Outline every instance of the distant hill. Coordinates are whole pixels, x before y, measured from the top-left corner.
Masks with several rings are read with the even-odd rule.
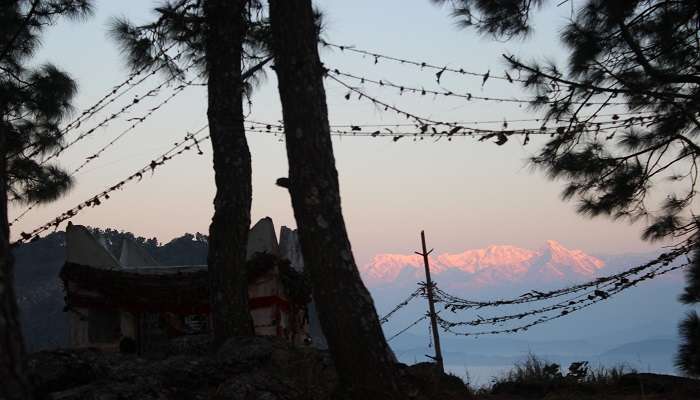
[[[68,344],[68,319],[63,311],[64,303],[64,292],[58,276],[66,256],[64,231],[58,231],[38,240],[19,246],[12,251],[15,258],[15,280],[22,327],[27,347],[31,351],[64,346]],[[162,265],[206,265],[207,251],[207,237],[199,233],[191,234],[187,233],[164,244],[160,244],[156,238],[148,239],[136,236],[129,232],[119,231],[111,229],[93,229],[93,232],[102,237],[107,248],[118,258],[121,251],[121,247],[124,239],[133,240],[142,245],[151,256]]]
[[[63,299],[64,293],[58,277],[61,268],[65,260],[65,232],[55,232],[39,240],[19,246],[12,251],[15,257],[15,282],[21,321],[24,336],[28,349],[39,349],[55,347],[67,343],[68,337],[68,321],[63,311],[64,304]]]
[[[674,354],[677,350],[678,346],[678,341],[673,339],[649,339],[647,340],[627,343],[609,350],[600,355],[603,357],[636,356],[636,355],[655,356],[666,356]]]

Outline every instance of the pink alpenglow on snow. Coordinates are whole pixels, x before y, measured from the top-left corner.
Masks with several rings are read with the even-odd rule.
[[[603,261],[580,250],[569,249],[554,240],[548,240],[544,246],[536,251],[509,245],[493,245],[485,248],[469,250],[455,254],[446,253],[430,257],[431,271],[437,279],[449,273],[455,273],[465,277],[465,282],[450,282],[454,284],[461,283],[470,287],[482,287],[525,280],[535,280],[543,282],[566,281],[577,281],[594,278],[604,266]],[[378,254],[367,264],[360,269],[364,280],[369,287],[386,285],[395,282],[400,276],[407,275],[419,281],[424,279],[422,258],[416,255],[388,254]]]

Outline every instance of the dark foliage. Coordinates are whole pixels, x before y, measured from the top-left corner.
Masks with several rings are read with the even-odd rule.
[[[643,218],[649,222],[641,237],[650,241],[672,238],[688,240],[696,247],[687,277],[687,287],[680,300],[690,304],[700,302],[700,260],[697,248],[698,223],[691,210],[695,202],[700,147],[697,140],[700,129],[700,40],[700,8],[697,1],[635,0],[614,1],[588,0],[575,11],[572,4],[572,19],[562,32],[561,39],[569,51],[567,72],[555,66],[524,62],[512,56],[504,56],[513,73],[538,95],[532,106],[545,112],[545,121],[569,122],[568,128],[556,133],[531,161],[534,166],[543,170],[552,178],[566,181],[563,199],[578,198],[578,212],[592,217],[600,215],[633,221]],[[470,0],[441,0],[435,2],[451,4],[456,18],[468,25],[475,25],[480,31],[503,37],[522,36],[529,32],[529,17],[544,1],[516,0],[490,1]],[[594,133],[582,129],[581,122],[589,121],[603,110],[645,112],[640,128],[629,126],[609,135]],[[700,331],[697,314],[690,314],[681,325],[681,335],[686,342],[680,349],[678,365],[686,373],[697,376],[700,371]],[[653,193],[666,194],[660,202],[652,200]]]
[[[493,35],[500,38],[507,38],[527,34],[532,30],[528,20],[530,8],[540,7],[544,0],[530,0],[526,1],[520,0],[431,0],[439,4],[449,3],[453,8],[453,13],[461,27],[474,27],[481,32]]]
[[[208,74],[205,58],[205,43],[208,27],[204,21],[203,0],[167,0],[154,9],[158,19],[148,24],[136,25],[124,18],[116,18],[111,21],[110,33],[120,46],[130,68],[137,70],[144,67],[166,71],[182,78],[184,66],[192,63],[200,69],[203,75]],[[271,45],[270,25],[263,2],[258,0],[247,0],[248,17],[242,62],[245,94],[249,96],[256,85],[265,78],[264,66],[271,61],[270,49]],[[323,32],[323,14],[315,9],[315,21],[319,32]]]
[[[76,84],[69,76],[51,64],[37,65],[31,59],[40,44],[40,36],[47,27],[56,23],[61,17],[76,18],[87,16],[91,12],[89,0],[5,0],[0,3],[0,157],[2,161],[0,172],[0,283],[0,379],[0,397],[11,399],[30,399],[32,395],[31,385],[25,373],[25,345],[22,334],[14,286],[14,267],[9,245],[8,201],[39,203],[54,200],[67,191],[72,185],[71,177],[58,166],[44,162],[43,156],[61,146],[63,134],[59,126],[66,115],[71,112],[71,101],[76,91]]]
[[[207,263],[208,240],[207,236],[198,232],[194,234],[187,233],[180,237],[172,239],[170,242],[160,245],[152,250],[152,256],[163,265],[203,265]]]
[[[206,265],[208,236],[198,233],[186,233],[166,243],[161,243],[154,237],[149,239],[139,236],[127,231],[120,231],[109,228],[104,229],[96,228],[90,228],[93,234],[103,239],[105,244],[115,258],[119,259],[124,240],[131,240],[144,249],[155,260],[162,265],[166,266],[185,265]]]
[[[27,66],[40,43],[40,36],[46,27],[53,25],[62,17],[74,19],[83,18],[91,14],[91,0],[16,0],[3,2],[0,6],[0,116],[0,133],[6,137],[4,152],[6,156],[9,199],[22,202],[41,202],[54,200],[71,187],[72,178],[59,166],[41,162],[41,157],[60,148],[63,141],[63,134],[59,125],[64,118],[72,112],[71,101],[76,92],[76,84],[67,74],[49,63],[35,67]]]
[[[135,236],[132,232],[120,231],[109,228],[104,229],[96,228],[89,228],[92,234],[102,239],[104,244],[117,259],[120,257],[122,246],[125,240],[129,240],[133,241],[144,248],[149,254],[153,254],[158,248],[158,240],[155,238],[149,239],[139,236]]]
[[[116,18],[112,21],[110,31],[112,36],[119,44],[129,66],[135,70],[148,66],[153,69],[159,69],[180,77],[184,76],[184,66],[192,63],[198,67],[204,75],[208,74],[205,58],[205,46],[208,28],[205,19],[202,0],[178,0],[176,1],[164,1],[154,9],[158,19],[148,24],[136,25],[123,18]],[[250,92],[264,72],[262,68],[270,59],[268,54],[269,32],[269,25],[264,15],[261,1],[248,1],[249,18],[242,62],[244,66],[250,72],[246,77],[246,93]]]
[[[700,245],[696,245],[691,258],[692,261],[686,272],[686,287],[680,297],[680,301],[686,304],[700,303]]]
[[[568,71],[564,72],[556,66],[523,62],[512,56],[505,56],[509,66],[539,98],[532,106],[544,110],[547,120],[569,122],[569,127],[558,132],[532,160],[533,165],[546,171],[551,178],[560,178],[568,183],[563,195],[564,199],[577,198],[579,212],[591,216],[605,215],[617,219],[649,219],[649,225],[642,235],[647,241],[673,237],[686,237],[698,229],[688,211],[694,199],[698,172],[696,160],[700,153],[697,140],[700,124],[698,117],[700,106],[700,73],[697,67],[700,55],[700,45],[696,39],[700,22],[700,10],[695,1],[616,1],[588,0],[574,15],[560,37],[569,51]],[[495,34],[522,35],[528,31],[530,14],[545,2],[524,0],[490,2],[471,0],[440,1],[452,4],[457,18],[471,20],[482,31]],[[600,135],[582,130],[579,123],[591,119],[582,115],[596,115],[602,111],[645,111],[649,113],[641,127],[622,129],[616,134]],[[659,204],[650,200],[652,190],[665,181],[672,181],[664,200]],[[501,19],[504,8],[515,14]],[[495,3],[503,3],[503,9],[497,9]],[[604,104],[593,107],[592,102]]]
[[[695,377],[700,377],[700,318],[697,313],[693,311],[688,313],[683,321],[679,324],[679,330],[681,338],[681,342],[675,362],[677,367],[687,375]]]
[[[646,396],[650,398],[677,399],[695,398],[700,388],[699,381],[682,377],[649,373],[639,373],[623,365],[604,367],[590,368],[585,361],[575,362],[570,365],[566,374],[562,373],[559,366],[529,354],[526,360],[516,364],[510,371],[494,379],[492,386],[481,388],[478,392],[476,398],[553,399],[619,399],[640,398]]]

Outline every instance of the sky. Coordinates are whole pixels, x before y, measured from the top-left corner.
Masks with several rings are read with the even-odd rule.
[[[429,245],[438,251],[454,253],[495,244],[511,244],[537,250],[548,238],[593,254],[611,254],[651,250],[650,245],[638,239],[643,226],[584,217],[575,213],[575,203],[562,201],[559,195],[564,183],[551,181],[540,171],[534,171],[526,161],[543,142],[534,139],[526,147],[518,137],[501,146],[468,138],[434,142],[405,139],[395,142],[388,138],[345,137],[333,139],[340,181],[344,215],[358,264],[364,264],[376,253],[411,253],[419,247],[420,230],[425,229]],[[502,53],[514,54],[528,60],[552,60],[564,66],[566,54],[557,37],[570,14],[568,7],[551,7],[535,14],[533,35],[526,40],[498,41],[458,27],[447,11],[426,0],[325,0],[314,2],[325,14],[325,40],[394,56],[497,75],[504,70]],[[99,207],[88,209],[72,220],[76,223],[125,230],[166,241],[187,232],[208,232],[215,190],[209,142],[202,145],[205,154],[188,153],[149,174],[140,182],[127,185]],[[13,227],[13,234],[30,230],[107,188],[148,163],[175,142],[206,123],[206,91],[200,86],[185,90],[78,174],[75,188],[60,200],[33,210]],[[35,62],[54,62],[79,82],[76,110],[88,108],[129,74],[115,41],[108,36],[109,22],[115,17],[125,17],[137,23],[149,22],[156,2],[140,0],[96,1],[95,16],[83,22],[62,21],[47,31]],[[478,95],[526,98],[529,94],[518,86],[490,79],[481,87],[481,78],[445,74],[438,85],[433,71],[373,59],[323,47],[320,57],[328,67],[397,84]],[[248,135],[253,162],[253,222],[268,215],[279,225],[295,226],[288,193],[275,185],[275,179],[288,175],[285,148],[281,137],[252,133]],[[500,121],[479,126],[499,128],[503,120],[540,117],[540,112],[510,103],[481,102],[400,94],[395,90],[366,86],[366,92],[402,109],[434,119],[458,121]],[[344,99],[348,90],[326,79],[330,124],[404,123],[408,121],[358,98]],[[253,94],[251,119],[274,122],[282,119],[274,74],[270,69]],[[127,127],[127,122],[118,120],[75,145],[60,158],[60,164],[70,170]],[[164,77],[156,75],[124,97],[125,102],[157,85]],[[172,91],[165,89],[159,97],[144,102],[126,117],[138,117]],[[510,123],[510,127],[538,127],[536,123]],[[25,208],[16,205],[11,208],[11,218]],[[97,124],[109,111],[84,126]]]

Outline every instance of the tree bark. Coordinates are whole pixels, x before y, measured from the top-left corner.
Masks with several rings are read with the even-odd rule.
[[[321,324],[342,383],[357,398],[394,398],[398,393],[395,359],[384,337],[371,296],[361,280],[352,252],[342,213],[338,179],[332,147],[323,79],[325,73],[318,54],[318,33],[310,0],[270,0],[270,13],[276,71],[283,112],[289,168],[289,190],[300,237],[303,257],[311,275],[314,297],[317,303]]]
[[[5,143],[7,139],[6,134],[0,127],[0,276],[0,399],[15,400],[27,400],[32,398],[31,386],[26,375],[25,354],[25,349],[19,321],[18,309],[14,289],[13,257],[10,250],[7,195],[6,158],[7,153]]]
[[[252,194],[251,173],[251,158],[245,135],[243,115],[243,83],[241,77],[241,60],[244,37],[246,33],[246,0],[205,0],[204,11],[207,26],[206,49],[206,61],[208,72],[208,116],[217,191],[214,201],[214,214],[210,225],[208,259],[210,286],[210,303],[215,345],[219,345],[232,336],[247,336],[255,333],[248,307],[247,281],[245,266]]]

